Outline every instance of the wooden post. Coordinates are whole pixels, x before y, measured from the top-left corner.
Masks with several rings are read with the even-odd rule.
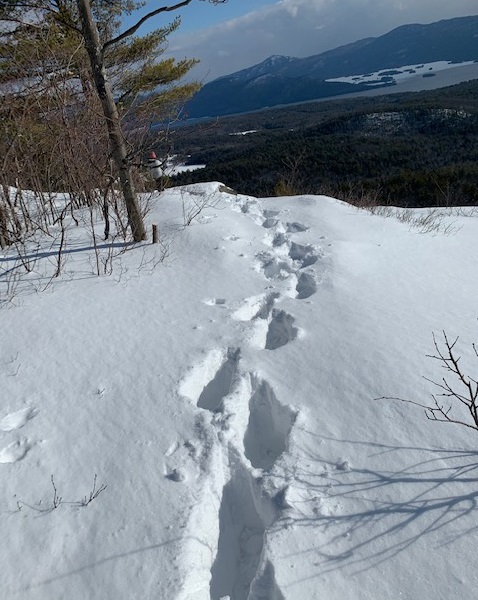
[[[152,243],[154,244],[158,243],[158,231],[157,224],[153,224],[152,227]]]

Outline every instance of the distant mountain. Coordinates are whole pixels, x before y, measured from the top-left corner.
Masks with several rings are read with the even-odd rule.
[[[234,74],[221,77],[214,81],[219,81],[222,79],[233,79],[237,81],[244,81],[267,75],[278,73],[288,67],[292,63],[294,63],[300,60],[296,58],[287,56],[274,55],[259,64],[234,73]]]
[[[301,59],[283,56],[272,56],[259,64],[226,76],[221,77],[205,85],[187,105],[187,112],[190,117],[214,116],[244,112],[277,105],[310,100],[365,90],[371,87],[387,87],[396,83],[391,73],[380,73],[385,70],[396,70],[402,67],[444,61],[459,63],[467,61],[478,61],[478,15],[441,21],[427,25],[414,24],[401,26],[378,38],[368,38],[313,56]],[[356,81],[326,81],[331,79],[356,76]],[[371,73],[379,73],[374,80],[358,77]]]

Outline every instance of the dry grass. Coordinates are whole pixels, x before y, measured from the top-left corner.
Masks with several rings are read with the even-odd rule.
[[[454,221],[450,221],[450,217],[473,217],[478,216],[478,207],[454,207],[444,208],[432,207],[425,209],[400,208],[392,205],[391,200],[379,190],[369,190],[351,187],[339,195],[340,199],[354,206],[359,210],[365,210],[374,215],[385,218],[395,218],[400,222],[408,225],[410,230],[414,230],[421,234],[442,235],[454,235],[461,229]]]

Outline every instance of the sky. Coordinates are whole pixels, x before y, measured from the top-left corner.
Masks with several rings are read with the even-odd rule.
[[[397,26],[412,23],[429,23],[443,19],[478,14],[477,0],[371,0],[231,0],[217,5],[204,1],[194,0],[189,6],[166,16],[179,15],[182,22],[181,27],[170,39],[168,54],[180,59],[186,57],[198,58],[201,62],[194,72],[195,77],[205,81],[257,64],[275,54],[299,57],[311,56],[366,37],[383,35]],[[143,34],[155,26],[165,25],[166,19],[162,16],[152,20],[139,31]],[[149,1],[144,10],[150,10],[158,3]]]

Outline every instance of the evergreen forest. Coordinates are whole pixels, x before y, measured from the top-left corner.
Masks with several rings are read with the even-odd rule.
[[[171,149],[188,164],[207,164],[205,169],[182,173],[171,178],[170,184],[175,185],[214,180],[220,181],[240,193],[261,196],[305,194],[325,194],[355,202],[367,197],[379,203],[410,207],[476,205],[478,197],[478,81],[474,80],[446,88],[423,92],[308,103],[187,124],[172,131],[169,142]]]

